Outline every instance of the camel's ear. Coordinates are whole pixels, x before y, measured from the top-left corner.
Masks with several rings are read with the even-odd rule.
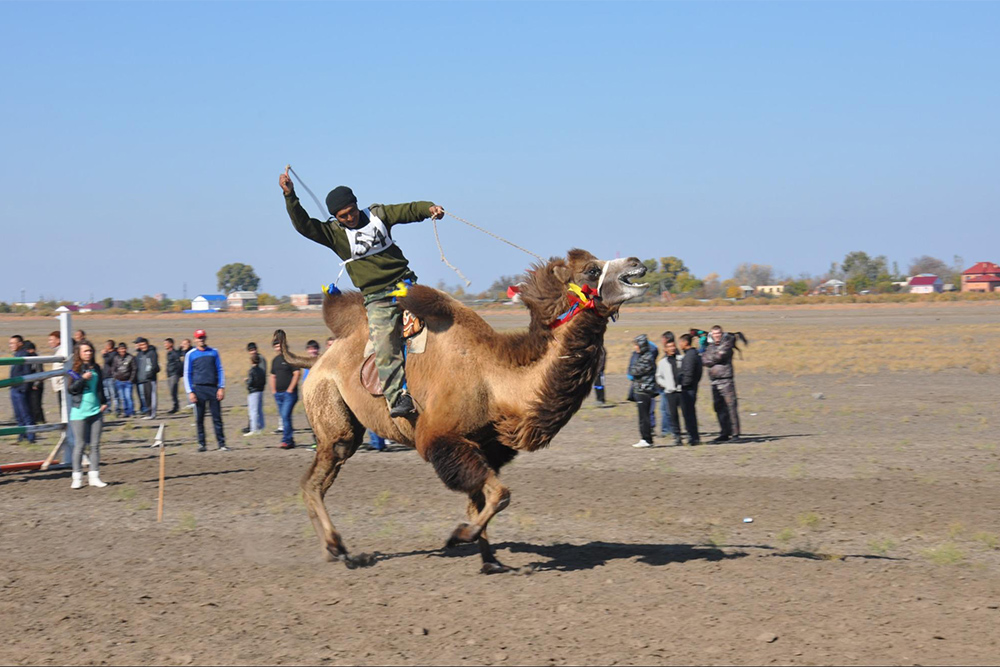
[[[553,274],[561,283],[565,284],[569,283],[572,278],[572,270],[568,267],[564,265],[555,265],[552,269]]]

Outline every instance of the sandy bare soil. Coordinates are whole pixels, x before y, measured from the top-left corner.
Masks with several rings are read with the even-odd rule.
[[[103,452],[106,489],[70,490],[68,471],[0,475],[0,664],[297,664],[676,664],[995,664],[1000,656],[1000,470],[995,368],[858,372],[780,372],[759,360],[770,342],[820,335],[846,340],[860,329],[885,331],[887,350],[895,335],[929,326],[927,353],[973,357],[980,342],[996,336],[997,306],[846,310],[628,313],[610,333],[616,346],[635,333],[721,322],[747,331],[752,343],[736,372],[747,443],[636,450],[635,406],[625,403],[602,409],[588,402],[546,451],[521,457],[503,472],[513,501],[489,528],[500,559],[521,573],[483,577],[475,549],[440,550],[451,530],[464,516],[465,499],[447,490],[413,451],[360,452],[348,463],[327,501],[350,549],[378,554],[374,567],[355,570],[325,562],[298,495],[298,482],[312,455],[307,449],[278,450],[276,437],[242,438],[246,411],[235,385],[224,414],[233,452],[196,453],[190,414],[109,426]],[[274,320],[228,319],[212,324],[218,340],[266,342]],[[164,523],[155,523],[158,455],[148,447],[159,422],[167,423],[167,505]],[[155,318],[118,335],[182,336],[192,321]],[[0,440],[2,462],[43,458],[54,437],[31,449]],[[709,437],[717,430],[705,382],[699,416]],[[323,335],[314,321],[289,319],[297,337]],[[626,394],[625,377],[609,378],[609,396],[619,402]],[[87,322],[102,338],[121,322]],[[13,319],[3,326],[44,329],[47,324]],[[238,349],[226,351],[234,367],[240,362]],[[0,420],[10,420],[6,398]]]

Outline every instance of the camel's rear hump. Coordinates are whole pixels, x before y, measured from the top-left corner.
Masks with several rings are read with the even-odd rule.
[[[335,338],[343,338],[348,336],[361,325],[367,330],[367,315],[364,308],[362,293],[355,291],[349,291],[336,294],[327,294],[324,299],[323,308],[324,319],[328,327]]]

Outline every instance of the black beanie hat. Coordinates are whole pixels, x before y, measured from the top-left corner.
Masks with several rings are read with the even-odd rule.
[[[345,186],[339,186],[329,192],[326,198],[326,203],[330,214],[335,216],[337,212],[352,205],[357,203],[357,198],[349,187]]]

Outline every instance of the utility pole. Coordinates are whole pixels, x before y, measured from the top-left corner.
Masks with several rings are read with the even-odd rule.
[[[187,298],[187,285],[185,281],[183,284],[183,295],[182,297],[185,301]]]

